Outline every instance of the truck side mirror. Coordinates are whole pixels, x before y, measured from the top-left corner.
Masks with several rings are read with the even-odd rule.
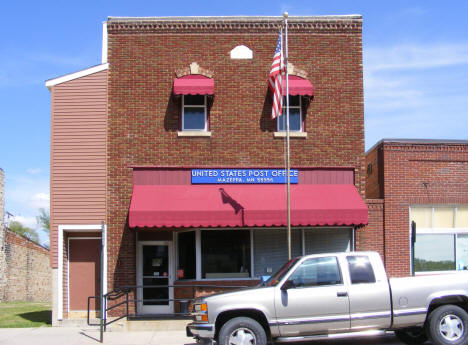
[[[288,289],[295,288],[295,285],[293,281],[291,280],[287,280],[281,287],[280,289],[283,291],[287,291]]]

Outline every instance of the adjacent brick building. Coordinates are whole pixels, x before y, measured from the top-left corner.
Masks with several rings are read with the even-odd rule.
[[[422,140],[382,139],[366,153],[367,176],[366,199],[377,199],[383,206],[382,223],[384,228],[381,244],[383,250],[387,269],[392,276],[409,275],[413,270],[417,274],[438,271],[452,271],[458,269],[467,269],[468,263],[468,141],[460,140]],[[415,266],[411,266],[411,255],[410,227],[411,221],[416,221]],[[371,219],[371,205],[369,215]],[[373,222],[369,218],[369,225]]]
[[[189,18],[109,18],[104,25],[103,64],[47,81],[52,99],[51,148],[51,265],[53,273],[54,313],[52,322],[84,315],[88,297],[99,292],[101,248],[104,262],[105,291],[125,285],[148,286],[138,289],[130,311],[139,314],[172,313],[179,310],[177,303],[158,299],[192,297],[192,289],[181,287],[188,284],[253,285],[264,275],[271,275],[288,257],[286,228],[286,194],[284,184],[284,124],[271,118],[272,98],[268,86],[268,76],[282,17],[193,17]],[[365,176],[362,58],[362,18],[358,16],[324,16],[320,17],[292,17],[289,21],[289,52],[292,186],[291,190],[292,256],[327,251],[377,250],[384,254],[383,201],[376,196],[365,205]],[[176,288],[154,288],[165,284],[176,284]],[[196,294],[207,293],[202,289],[195,289]]]

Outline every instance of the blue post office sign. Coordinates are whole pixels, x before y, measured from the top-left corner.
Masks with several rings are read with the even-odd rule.
[[[286,169],[191,169],[191,183],[194,184],[282,184],[287,183],[286,173]],[[290,183],[294,184],[298,183],[298,169],[290,169]]]

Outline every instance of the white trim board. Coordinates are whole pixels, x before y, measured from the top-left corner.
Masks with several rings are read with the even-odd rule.
[[[96,225],[58,225],[58,241],[57,245],[58,265],[57,290],[57,299],[58,303],[57,318],[59,320],[63,320],[63,264],[64,266],[63,257],[63,244],[64,232],[101,232],[102,224],[98,224]],[[101,277],[101,280],[104,284],[103,294],[107,293],[107,225],[104,225],[104,234],[100,234],[104,239],[104,268],[103,277]]]
[[[53,86],[76,79],[89,75],[108,69],[109,65],[108,63],[107,63],[95,66],[82,70],[72,73],[61,76],[56,78],[50,79],[45,82],[45,85],[50,91]]]

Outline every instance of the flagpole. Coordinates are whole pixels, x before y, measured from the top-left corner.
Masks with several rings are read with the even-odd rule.
[[[291,213],[290,208],[291,204],[290,199],[290,137],[289,104],[289,91],[288,68],[288,25],[287,20],[288,16],[288,12],[284,12],[283,17],[284,17],[285,33],[285,50],[286,90],[286,127],[287,159],[286,157],[287,163],[287,220],[288,252],[288,258],[290,261],[292,257],[291,242]]]

